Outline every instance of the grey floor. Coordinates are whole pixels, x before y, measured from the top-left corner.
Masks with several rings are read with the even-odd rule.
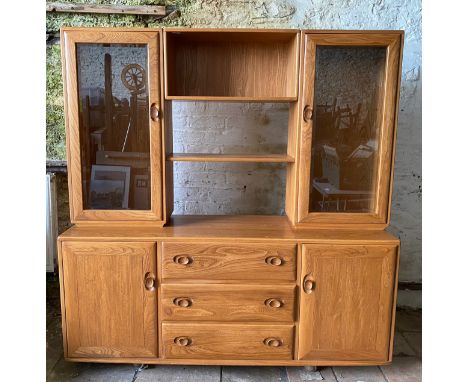
[[[228,367],[206,366],[150,366],[139,369],[138,365],[125,365],[78,363],[69,363],[64,360],[62,346],[60,307],[58,277],[47,275],[47,343],[46,358],[47,381],[51,381],[142,382],[146,381],[161,382],[295,382],[309,381],[360,382],[417,382],[421,380],[421,312],[399,310],[397,314],[394,357],[393,362],[390,366],[374,367],[324,367],[315,372],[302,367]]]

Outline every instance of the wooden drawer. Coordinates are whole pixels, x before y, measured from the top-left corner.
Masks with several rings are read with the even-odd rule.
[[[288,360],[293,358],[294,325],[238,324],[186,323],[176,323],[162,322],[163,354],[167,358],[202,359],[247,360],[255,359],[282,360]]]
[[[252,285],[226,284],[222,285],[204,284],[162,284],[161,291],[162,320],[171,320],[248,321],[268,321],[279,322],[294,321],[295,293],[295,285]]]
[[[273,244],[253,243],[237,244],[215,243],[166,243],[162,243],[162,278],[186,280],[194,279],[215,280],[253,280],[282,281],[296,281],[296,244]]]

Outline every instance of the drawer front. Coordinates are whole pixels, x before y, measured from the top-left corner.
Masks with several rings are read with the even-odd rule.
[[[162,279],[174,279],[187,280],[194,279],[217,280],[255,280],[296,281],[296,244],[268,244],[256,243],[234,244],[212,243],[208,244],[192,243],[162,243]]]
[[[266,321],[281,322],[294,321],[295,291],[295,285],[248,285],[230,284],[226,285],[202,284],[163,284],[161,288],[162,320],[233,321]]]
[[[274,360],[289,360],[293,358],[294,325],[233,324],[222,324],[176,323],[162,322],[163,351],[165,358],[202,359],[247,360],[259,360],[263,359]]]

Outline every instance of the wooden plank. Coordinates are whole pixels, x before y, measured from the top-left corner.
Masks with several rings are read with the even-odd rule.
[[[285,97],[277,96],[279,97],[271,96],[177,96],[167,95],[165,100],[182,101],[203,101],[226,102],[267,102],[274,103],[289,102],[293,102],[297,100],[297,97],[293,96],[289,97]]]
[[[203,162],[258,162],[281,163],[294,163],[294,158],[288,155],[276,154],[258,155],[254,154],[250,155],[248,154],[244,155],[224,154],[212,154],[196,153],[192,154],[182,153],[178,153],[174,154],[167,155],[167,160],[172,161],[180,161]]]
[[[184,240],[189,239],[204,242],[209,238],[213,239],[222,238],[222,242],[232,241],[237,242],[241,239],[251,239],[255,241],[277,242],[282,240],[290,242],[303,241],[308,243],[363,244],[393,244],[398,245],[399,240],[388,232],[381,230],[340,230],[335,228],[329,229],[308,229],[294,230],[290,225],[286,216],[246,215],[239,215],[225,216],[219,215],[189,216],[176,216],[172,217],[169,225],[163,228],[157,228],[151,225],[147,225],[143,222],[113,225],[108,222],[103,223],[98,227],[76,225],[61,234],[59,238],[64,241],[73,240],[148,240],[152,241],[163,240]]]
[[[166,17],[166,6],[153,6],[145,5],[139,6],[117,5],[107,5],[85,4],[61,3],[55,2],[46,4],[46,12],[67,13],[80,13],[103,14],[114,14],[137,15],[147,15],[161,17]]]

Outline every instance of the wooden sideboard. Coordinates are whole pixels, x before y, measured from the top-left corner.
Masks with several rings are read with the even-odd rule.
[[[403,35],[401,31],[323,31],[227,29],[139,29],[63,28],[61,34],[65,101],[71,220],[75,225],[59,237],[59,262],[65,359],[73,361],[172,364],[262,365],[370,365],[390,363],[392,356],[400,241],[385,230],[389,223]],[[173,166],[176,161],[281,163],[286,167],[285,214],[276,216],[257,215],[173,216]],[[284,153],[262,154],[175,153],[172,144],[172,103],[176,101],[287,102],[289,111],[287,140]]]

